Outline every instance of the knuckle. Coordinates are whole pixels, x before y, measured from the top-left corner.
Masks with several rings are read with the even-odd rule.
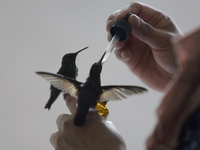
[[[121,9],[118,10],[113,13],[114,17],[115,16],[118,14],[123,10]]]
[[[70,123],[70,121],[69,120],[65,120],[62,125],[62,129],[65,130],[69,129]]]
[[[133,2],[131,2],[128,7],[132,12],[133,10],[135,14],[136,13],[137,14],[140,10],[142,6],[142,3],[141,3],[137,1]]]
[[[140,2],[136,1],[132,2],[131,2],[129,6],[132,7],[141,7],[142,4]]]
[[[68,123],[69,124],[68,122],[70,121],[71,115],[65,114],[63,114],[59,116],[56,122],[57,122],[57,126],[59,130],[63,130],[67,124]],[[66,123],[66,122],[67,122],[67,123]]]
[[[64,139],[63,140],[62,136],[58,136],[56,140],[56,143],[55,150],[58,150],[63,149]]]
[[[63,141],[62,137],[60,136],[58,136],[56,140],[56,144],[59,145],[61,145]]]
[[[117,15],[123,10],[121,9],[120,9],[116,11],[108,17],[107,22],[111,20],[114,20]]]
[[[63,114],[59,115],[56,121],[57,124],[61,124],[60,123],[62,124],[62,122],[66,116],[68,114]]]
[[[153,31],[153,27],[148,23],[144,21],[144,20],[139,17],[135,15],[131,15],[131,20],[130,18],[131,24],[135,29],[136,31],[135,30],[136,34],[138,31],[138,35],[140,35],[140,37],[144,40],[150,35],[151,35]]]
[[[163,17],[165,22],[173,23],[173,22],[172,18],[165,14],[160,12],[158,12],[159,14],[160,15],[161,15],[162,19]]]

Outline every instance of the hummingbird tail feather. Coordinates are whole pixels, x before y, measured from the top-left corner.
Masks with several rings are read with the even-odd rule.
[[[48,101],[45,106],[45,109],[49,108],[48,109],[48,111],[51,107],[51,106],[58,97],[61,91],[56,88],[52,86],[51,87],[51,92],[50,97]]]
[[[89,110],[90,106],[90,104],[79,104],[77,110],[76,114],[74,118],[74,125],[77,126],[83,126],[85,124],[86,116]]]
[[[85,123],[86,115],[88,114],[84,114],[80,113],[81,114],[76,114],[75,118],[74,119],[74,125],[77,126],[83,126]]]
[[[47,102],[47,103],[44,108],[50,110],[52,103]]]

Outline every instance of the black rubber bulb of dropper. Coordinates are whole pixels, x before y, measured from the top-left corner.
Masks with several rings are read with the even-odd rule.
[[[125,41],[128,37],[130,34],[132,30],[132,28],[130,24],[128,23],[128,19],[131,14],[130,12],[129,14],[127,14],[123,20],[117,20],[113,25],[110,30],[110,32],[112,36],[117,35],[115,36],[120,36],[119,42],[120,41]]]

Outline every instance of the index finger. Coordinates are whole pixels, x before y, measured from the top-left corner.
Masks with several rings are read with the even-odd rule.
[[[75,113],[77,108],[76,103],[77,105],[77,99],[73,97],[69,94],[65,94],[63,95],[65,102],[66,100],[66,104],[70,112],[73,114]]]
[[[154,27],[163,19],[169,20],[168,19],[170,18],[162,12],[145,4],[137,2],[133,2],[121,10],[114,13],[108,17],[107,24],[107,31],[109,31],[110,27],[111,27],[115,20],[123,19],[128,13],[130,13],[134,14],[138,16],[144,21],[148,23]],[[160,28],[164,28],[164,26],[160,26]],[[159,28],[158,26],[157,28]]]

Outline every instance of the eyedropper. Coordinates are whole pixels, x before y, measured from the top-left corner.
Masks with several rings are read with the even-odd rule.
[[[131,33],[132,29],[129,23],[128,24],[128,19],[131,14],[129,14],[122,20],[117,20],[113,25],[110,30],[110,32],[113,37],[111,41],[109,43],[106,49],[106,55],[105,53],[104,57],[102,61],[102,64],[105,63],[112,52],[118,41],[125,41]],[[104,117],[104,119],[108,119],[107,118],[109,114],[109,110],[107,106],[106,107],[107,102],[99,103],[101,102],[97,103],[96,109],[99,113],[100,115]]]
[[[117,20],[113,25],[110,30],[110,32],[113,37],[109,43],[106,49],[106,53],[102,61],[102,63],[105,63],[115,47],[119,40],[120,41],[125,41],[128,37],[130,34],[132,30],[132,28],[130,24],[128,23],[128,19],[131,14],[130,12],[129,14],[127,14],[123,20]]]

